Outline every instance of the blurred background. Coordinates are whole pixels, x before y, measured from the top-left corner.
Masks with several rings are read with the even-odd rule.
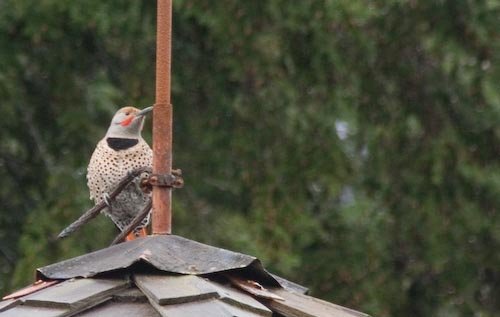
[[[174,233],[205,243],[257,256],[269,270],[311,288],[312,295],[378,316],[500,316],[500,69],[500,2],[493,0],[375,0],[247,1],[225,0],[175,0],[173,53],[174,167],[183,169],[187,186],[174,192]],[[107,246],[118,232],[104,215],[62,242],[54,236],[91,206],[86,185],[86,167],[97,140],[103,137],[113,113],[121,106],[132,104],[142,108],[154,103],[156,1],[96,0],[0,0],[0,291],[1,295],[32,282],[35,268]],[[152,140],[149,122],[144,137]]]

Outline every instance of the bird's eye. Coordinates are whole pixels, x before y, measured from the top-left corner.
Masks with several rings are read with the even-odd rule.
[[[126,112],[125,114],[127,117],[130,113],[131,112]]]

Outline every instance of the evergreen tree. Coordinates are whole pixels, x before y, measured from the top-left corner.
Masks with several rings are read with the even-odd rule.
[[[313,295],[378,316],[492,316],[500,314],[500,214],[500,113],[498,21],[500,8],[495,1],[326,0],[302,1],[175,0],[174,7],[173,76],[174,130],[174,166],[184,169],[186,187],[174,193],[174,233],[206,243],[258,256],[271,271],[311,287]],[[58,232],[91,206],[85,182],[85,169],[96,141],[101,138],[115,109],[128,103],[143,107],[153,102],[155,42],[155,1],[117,1],[5,0],[0,3],[0,261],[0,293],[31,283],[34,268],[107,246],[116,232],[109,220],[101,217],[62,242],[54,239]]]

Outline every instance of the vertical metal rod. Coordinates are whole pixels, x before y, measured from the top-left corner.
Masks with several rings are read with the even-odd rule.
[[[172,0],[157,0],[157,31],[156,40],[157,44],[156,51],[156,99],[153,116],[153,174],[170,174],[172,166],[172,110],[170,89],[171,57],[172,17]],[[152,196],[153,201],[152,228],[153,234],[171,234],[171,188],[154,186]]]

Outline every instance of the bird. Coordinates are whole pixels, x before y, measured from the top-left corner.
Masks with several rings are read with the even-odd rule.
[[[154,107],[148,107],[141,110],[131,106],[127,106],[118,110],[114,115],[105,136],[98,143],[92,155],[87,168],[87,184],[91,199],[96,205],[104,201],[106,205],[102,212],[111,219],[120,231],[124,230],[127,226],[147,205],[151,194],[142,190],[141,180],[148,175],[139,175],[123,189],[112,201],[109,195],[123,178],[135,169],[145,167],[151,168],[153,155],[150,147],[142,137],[141,133],[144,125],[145,117]],[[126,241],[133,240],[138,237],[146,235],[146,228],[149,222],[151,211],[140,224],[126,237]]]

